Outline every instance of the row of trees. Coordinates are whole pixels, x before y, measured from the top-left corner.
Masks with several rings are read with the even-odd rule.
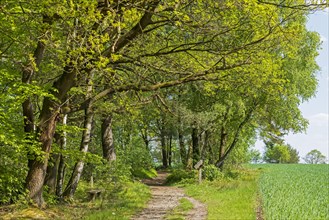
[[[297,150],[291,147],[289,144],[287,145],[283,143],[279,144],[270,143],[266,142],[265,150],[264,155],[261,154],[259,150],[254,149],[250,149],[249,153],[250,155],[251,161],[254,163],[266,162],[267,163],[298,163],[300,160],[299,154]]]
[[[300,158],[299,154],[297,150],[293,148],[288,144],[287,145],[282,143],[280,144],[267,143],[265,149],[264,155],[262,155],[260,151],[255,149],[250,149],[249,151],[249,155],[251,162],[256,163],[266,162],[267,163],[298,163],[300,162]],[[325,164],[326,162],[326,157],[319,151],[315,149],[306,154],[306,156],[302,159],[308,164]]]
[[[178,161],[190,169],[200,158],[221,167],[229,157],[232,163],[243,159],[251,143],[259,136],[267,141],[290,131],[298,132],[305,129],[307,122],[300,113],[297,105],[313,96],[316,88],[315,72],[318,68],[315,61],[319,44],[319,34],[307,31],[305,25],[307,13],[326,4],[310,2],[309,6],[302,1],[229,1],[141,0],[137,1],[87,0],[67,1],[49,0],[24,2],[9,0],[3,0],[0,6],[0,90],[0,156],[2,203],[14,201],[17,196],[26,190],[28,197],[41,207],[44,203],[43,196],[44,184],[61,199],[73,197],[85,167],[91,174],[100,167],[109,166],[107,172],[125,171],[120,166],[133,170],[149,166],[152,162],[151,155],[157,156],[160,152],[162,165],[166,167]]]

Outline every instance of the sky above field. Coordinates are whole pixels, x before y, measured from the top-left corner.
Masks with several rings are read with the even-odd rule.
[[[322,11],[309,15],[307,26],[309,30],[319,32],[322,43],[321,49],[317,58],[317,62],[321,69],[317,74],[318,82],[318,87],[316,97],[300,105],[303,116],[309,120],[309,125],[306,133],[296,134],[288,134],[285,139],[286,143],[297,149],[301,158],[302,159],[310,150],[317,149],[323,153],[328,159],[329,153],[328,132],[329,134],[328,126],[329,122],[328,115],[328,99],[329,71],[328,64],[329,60],[328,51],[328,39],[329,41],[328,32],[329,11],[327,7],[326,11]],[[256,144],[256,148],[264,152],[264,145],[260,140]]]

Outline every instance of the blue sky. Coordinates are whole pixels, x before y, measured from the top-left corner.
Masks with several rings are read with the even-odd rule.
[[[329,133],[328,126],[329,122],[328,115],[328,87],[329,83],[328,64],[328,39],[329,41],[328,32],[328,25],[329,15],[328,8],[324,11],[319,11],[313,14],[309,15],[307,26],[309,30],[319,32],[322,42],[321,50],[319,50],[319,55],[317,58],[317,62],[321,69],[317,74],[318,82],[318,87],[316,96],[307,102],[301,104],[300,108],[303,114],[303,116],[309,120],[309,125],[306,133],[296,134],[288,134],[285,139],[286,143],[297,149],[301,158],[305,157],[308,152],[314,149],[317,149],[328,158],[329,154],[328,133]],[[256,148],[262,151],[264,150],[264,144],[259,141],[256,144]]]

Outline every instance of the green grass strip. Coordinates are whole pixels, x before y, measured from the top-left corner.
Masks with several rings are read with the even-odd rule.
[[[186,215],[189,210],[193,209],[193,205],[189,200],[185,198],[181,198],[179,202],[179,205],[171,211],[171,213],[164,218],[167,220],[184,220]]]
[[[257,172],[247,178],[239,180],[225,180],[225,179],[212,182],[205,181],[199,185],[186,185],[185,190],[188,195],[193,197],[201,201],[206,204],[208,212],[208,219],[226,219],[226,220],[230,219],[234,220],[241,219],[245,220],[252,219],[252,220],[256,219],[257,193],[258,188],[257,185]]]

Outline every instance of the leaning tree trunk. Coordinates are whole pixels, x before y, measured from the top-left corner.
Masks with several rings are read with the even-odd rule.
[[[220,145],[219,150],[218,161],[220,161],[222,162],[216,165],[221,169],[223,169],[224,164],[224,160],[223,160],[225,153],[225,147],[227,143],[227,134],[225,130],[224,126],[222,126],[220,136]]]
[[[88,152],[89,145],[91,138],[91,133],[94,114],[94,113],[90,104],[86,110],[85,109],[84,129],[81,142],[80,148],[80,152],[84,153],[84,154]],[[84,165],[84,161],[80,159],[75,165],[72,173],[68,183],[63,193],[63,197],[69,198],[73,197],[76,190],[83,171]]]
[[[93,102],[89,101],[85,110],[84,126],[84,130],[82,136],[80,147],[80,151],[84,154],[88,153],[89,144],[91,140],[91,135],[94,115],[93,108]],[[83,171],[84,163],[83,159],[77,162],[74,167],[73,171],[65,189],[63,193],[63,197],[71,198],[73,197],[76,190]],[[90,100],[92,96],[93,86],[92,81],[94,73],[92,72],[88,78],[87,81],[88,86],[87,87],[86,96],[86,100]]]
[[[26,188],[29,192],[29,196],[38,206],[42,206],[44,202],[42,195],[43,191],[43,186],[45,178],[48,163],[49,153],[50,152],[54,134],[55,132],[57,119],[60,112],[61,104],[65,99],[67,92],[75,85],[76,75],[74,71],[72,71],[70,67],[66,67],[61,77],[54,83],[52,92],[55,97],[59,100],[59,103],[56,102],[49,97],[45,97],[43,104],[41,113],[39,119],[39,124],[38,128],[39,134],[39,140],[41,144],[41,151],[44,155],[44,158],[35,158],[29,161],[29,168],[28,173],[26,179]]]
[[[224,161],[225,159],[224,157],[226,148],[225,150],[225,148],[227,144],[227,133],[225,128],[228,117],[230,111],[230,107],[229,105],[226,109],[223,119],[223,123],[221,127],[220,134],[220,143],[219,150],[218,159],[216,163],[216,166],[222,170],[224,165]]]
[[[225,160],[231,152],[235,147],[239,140],[240,135],[242,130],[245,125],[250,119],[252,116],[252,114],[257,105],[256,101],[254,104],[255,105],[251,107],[249,111],[246,115],[244,119],[239,125],[234,135],[232,143],[229,145],[225,151],[225,152],[216,163],[215,165],[220,168],[222,167]]]
[[[112,116],[110,115],[103,119],[103,120],[101,128],[102,137],[102,141],[103,157],[105,159],[109,162],[117,160],[116,159],[116,153],[114,145],[113,135],[112,126]]]

